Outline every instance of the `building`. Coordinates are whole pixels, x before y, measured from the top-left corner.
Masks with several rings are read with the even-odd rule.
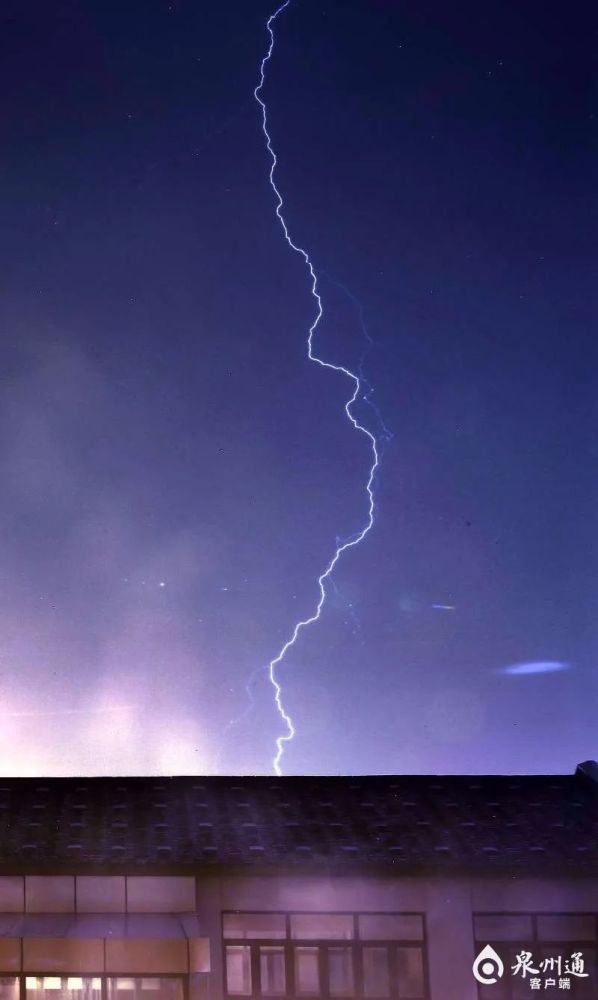
[[[546,995],[597,998],[596,953],[598,946],[598,766],[590,761],[568,776],[402,777],[0,779],[0,1000],[232,1000],[244,997],[358,997],[421,1000],[469,1000]],[[489,945],[499,958],[478,962],[479,975],[497,982],[482,986],[473,976],[474,959]],[[538,975],[512,972],[526,950]]]

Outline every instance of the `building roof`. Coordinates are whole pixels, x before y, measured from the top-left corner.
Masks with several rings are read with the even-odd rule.
[[[373,868],[413,873],[426,869],[449,874],[459,871],[598,874],[598,784],[590,761],[568,776],[378,776],[338,777],[0,778],[0,871],[7,873],[57,872],[174,873],[204,870],[340,870]]]

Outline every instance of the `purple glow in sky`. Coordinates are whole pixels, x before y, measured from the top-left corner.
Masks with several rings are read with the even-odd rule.
[[[286,246],[275,211],[255,90],[273,3],[73,3],[7,0],[0,15],[0,77],[4,130],[0,208],[3,220],[0,322],[0,768],[2,774],[269,773],[281,723],[265,667],[318,605],[318,580],[340,542],[357,537],[367,519],[368,441],[346,420],[347,379],[310,361],[305,346],[315,310],[304,260]],[[335,565],[322,614],[287,651],[279,676],[297,737],[285,747],[284,773],[559,772],[596,755],[598,629],[594,595],[598,569],[597,356],[592,265],[596,242],[590,221],[592,130],[588,16],[553,4],[395,3],[291,1],[280,19],[264,88],[285,218],[295,245],[309,248],[324,311],[317,330],[317,356],[366,378],[368,394],[354,414],[384,442],[373,529]],[[245,713],[249,677],[254,706]]]

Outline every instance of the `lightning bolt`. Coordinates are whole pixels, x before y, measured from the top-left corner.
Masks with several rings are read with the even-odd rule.
[[[368,438],[372,454],[372,461],[366,485],[368,504],[367,522],[361,531],[349,539],[337,544],[335,552],[318,579],[319,599],[313,613],[296,623],[291,635],[267,667],[269,679],[273,688],[277,710],[286,728],[286,733],[276,738],[276,752],[272,764],[275,774],[281,775],[281,763],[285,744],[292,740],[296,732],[291,717],[284,707],[282,699],[282,689],[277,677],[277,670],[303,630],[319,620],[326,598],[326,584],[344,552],[359,545],[374,525],[375,504],[373,486],[380,459],[377,438],[353,414],[353,406],[362,392],[362,378],[346,367],[326,361],[313,352],[314,335],[323,315],[322,299],[319,291],[318,278],[309,254],[304,248],[293,242],[283,214],[283,199],[275,181],[275,175],[278,162],[268,129],[267,107],[261,96],[265,81],[267,66],[271,59],[275,43],[273,25],[292,0],[285,0],[268,19],[266,24],[269,40],[267,51],[261,62],[259,83],[254,90],[254,96],[261,109],[262,128],[271,163],[269,174],[269,182],[276,199],[276,215],[281,225],[285,239],[291,249],[303,258],[311,279],[311,294],[316,304],[316,315],[309,329],[307,340],[307,351],[309,359],[320,366],[343,375],[353,383],[353,391],[344,408],[347,417],[354,429]]]
[[[381,411],[372,398],[375,392],[374,388],[369,382],[365,374],[365,365],[368,352],[374,345],[374,341],[369,332],[366,322],[364,305],[349,289],[346,285],[329,273],[321,270],[320,273],[331,285],[336,286],[357,309],[359,325],[362,336],[366,344],[359,361],[358,370],[359,379],[363,390],[361,398],[374,413],[379,427],[379,432],[376,436],[379,450],[379,459],[381,463],[385,448],[395,435],[387,426]]]

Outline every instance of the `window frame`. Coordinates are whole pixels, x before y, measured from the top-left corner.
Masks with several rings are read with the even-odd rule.
[[[555,956],[569,954],[577,950],[583,952],[584,948],[593,948],[598,956],[598,911],[544,911],[518,910],[501,911],[477,910],[472,912],[472,933],[476,957],[483,947],[488,944],[500,954],[515,947],[521,950],[528,949],[533,953],[541,949],[552,950]],[[583,941],[577,939],[559,940],[541,938],[538,933],[538,917],[578,917],[594,918],[594,939]],[[526,940],[515,941],[492,938],[482,940],[476,936],[475,917],[500,917],[527,918],[531,920],[532,936]],[[502,985],[505,994],[499,1000],[516,1000],[513,992],[517,981],[513,975],[506,975],[512,971],[505,962],[505,976]],[[587,992],[582,994],[572,989],[571,993],[572,997],[577,993],[581,1000],[588,997]],[[482,998],[482,984],[477,984],[477,997]],[[564,970],[560,976],[567,976]]]
[[[418,948],[422,954],[423,990],[420,1000],[430,1000],[427,923],[425,912],[412,910],[391,911],[373,910],[323,910],[319,911],[299,909],[286,910],[228,909],[221,912],[222,969],[223,977],[223,995],[226,1000],[243,1000],[244,996],[256,1000],[309,1000],[309,994],[296,994],[294,951],[295,947],[314,947],[318,949],[318,958],[320,989],[312,1000],[401,1000],[398,986],[397,965],[397,948]],[[359,916],[418,916],[422,923],[422,936],[418,939],[383,939],[363,938],[359,936]],[[268,916],[284,916],[286,932],[285,938],[226,937],[224,931],[225,917],[232,914],[241,915],[250,913]],[[291,917],[296,915],[317,917],[322,916],[352,916],[353,938],[291,938]],[[363,966],[362,955],[364,947],[379,947],[385,950],[388,957],[390,992],[387,998],[367,997],[363,989]],[[283,947],[285,962],[286,993],[282,994],[269,994],[261,992],[260,969],[260,947]],[[353,992],[344,997],[330,993],[328,982],[328,949],[336,947],[351,949],[353,973]],[[251,978],[251,994],[228,993],[227,967],[227,945],[249,947]]]

